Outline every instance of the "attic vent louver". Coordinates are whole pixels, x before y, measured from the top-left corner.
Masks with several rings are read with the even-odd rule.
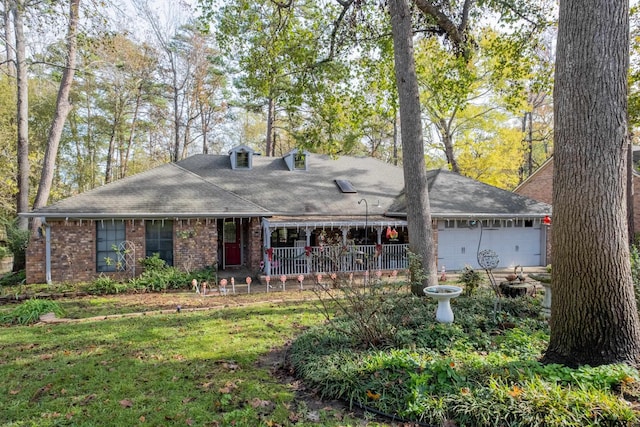
[[[335,182],[342,192],[343,193],[357,193],[357,191],[353,186],[348,180],[336,179]]]

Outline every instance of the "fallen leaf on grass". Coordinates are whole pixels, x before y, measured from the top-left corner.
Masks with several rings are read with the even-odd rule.
[[[186,420],[186,424],[190,426],[194,425],[193,424],[193,420],[190,418]]]
[[[42,395],[50,391],[53,386],[51,383],[50,383],[45,386],[42,387],[36,391],[30,400],[32,403],[40,399]]]
[[[185,404],[196,400],[196,398],[192,397],[187,397],[182,400],[182,403]]]
[[[120,405],[124,408],[129,408],[133,406],[133,402],[131,400],[127,399],[122,399],[124,400],[119,401]]]
[[[289,421],[293,423],[297,423],[300,419],[300,418],[299,414],[294,412],[290,412],[288,417]]]
[[[238,388],[238,387],[235,382],[229,381],[225,383],[225,386],[219,389],[219,392],[225,394],[229,394],[234,390]]]
[[[88,395],[78,404],[82,406],[86,405],[94,399],[96,398],[96,394],[89,394],[91,395]]]
[[[258,398],[253,398],[250,403],[253,408],[262,408],[270,406],[273,403],[267,400],[263,400]]]
[[[16,395],[20,393],[20,390],[10,390],[9,393],[11,395]]]

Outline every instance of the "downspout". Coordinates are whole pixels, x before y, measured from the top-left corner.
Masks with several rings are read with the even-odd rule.
[[[45,277],[47,285],[52,285],[51,272],[51,233],[49,224],[46,222],[46,218],[42,217],[42,225],[45,231]]]

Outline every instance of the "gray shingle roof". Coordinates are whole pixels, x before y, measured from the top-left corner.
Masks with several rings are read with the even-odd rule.
[[[31,213],[30,216],[84,217],[88,218],[119,217],[255,216],[364,216],[365,207],[357,201],[366,198],[370,215],[380,215],[386,212],[405,213],[403,189],[404,181],[402,168],[368,157],[342,157],[335,159],[322,155],[311,154],[307,157],[308,171],[290,171],[282,158],[253,156],[253,169],[231,169],[229,155],[196,155],[174,164],[166,164],[60,201]],[[444,170],[428,172],[431,209],[434,217],[469,215],[518,216],[542,216],[551,212],[550,206],[476,181]],[[342,193],[335,182],[336,178],[349,180],[358,193]]]

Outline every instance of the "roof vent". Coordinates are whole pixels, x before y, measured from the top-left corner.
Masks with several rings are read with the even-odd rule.
[[[342,192],[343,193],[357,193],[357,191],[353,186],[350,181],[346,180],[338,179],[336,179],[335,182]]]

